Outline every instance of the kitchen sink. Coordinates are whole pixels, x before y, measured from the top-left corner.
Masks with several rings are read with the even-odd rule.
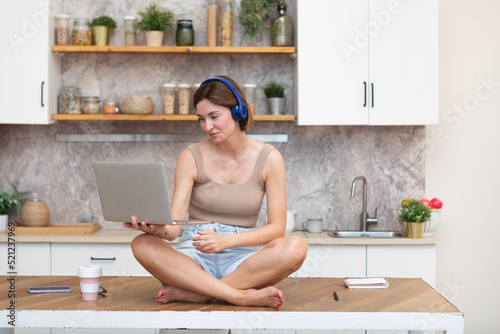
[[[327,233],[330,237],[349,238],[359,238],[363,237],[378,238],[399,238],[406,237],[406,234],[401,232],[391,231],[331,231]]]

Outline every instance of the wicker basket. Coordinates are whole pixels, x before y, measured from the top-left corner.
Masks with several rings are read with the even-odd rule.
[[[22,225],[30,227],[40,227],[47,226],[49,223],[50,215],[49,210],[46,204],[42,201],[26,201],[22,207],[20,214]]]
[[[152,114],[154,110],[154,105],[150,97],[144,96],[134,96],[130,97],[125,97],[121,104],[121,111],[125,114],[138,114],[143,115]]]

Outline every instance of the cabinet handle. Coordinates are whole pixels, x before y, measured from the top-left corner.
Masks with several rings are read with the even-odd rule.
[[[367,85],[366,81],[363,82],[364,86],[364,102],[363,107],[366,107],[367,101],[367,87],[366,83]]]
[[[108,258],[107,258],[91,257],[91,260],[100,261],[112,261],[116,260],[116,257]]]
[[[374,107],[374,85],[375,84],[371,83],[371,93],[372,103],[371,107]]]
[[[44,107],[43,94],[44,81],[42,81],[41,86],[41,106]]]

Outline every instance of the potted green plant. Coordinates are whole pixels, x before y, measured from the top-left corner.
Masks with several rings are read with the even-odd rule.
[[[93,44],[99,46],[104,46],[109,45],[110,28],[111,30],[117,27],[116,21],[108,16],[104,15],[93,19],[90,25],[91,27],[91,32]]]
[[[398,215],[398,221],[406,224],[407,228],[408,238],[414,239],[418,239],[422,238],[422,227],[424,222],[428,221],[431,217],[431,209],[423,203],[421,203],[415,199],[411,199],[409,200],[403,201],[400,211]]]
[[[8,215],[10,211],[15,207],[19,216],[23,202],[27,200],[26,195],[30,192],[20,192],[17,188],[13,183],[9,183],[14,191],[11,193],[0,189],[0,233],[6,230],[8,219]]]
[[[262,31],[267,31],[273,39],[276,33],[280,31],[281,27],[278,25],[272,25],[267,22],[274,6],[279,7],[286,8],[287,4],[285,0],[241,0],[240,5],[240,9],[239,20],[242,27],[242,34],[243,40],[249,40],[257,36],[262,35]]]
[[[285,113],[285,101],[286,103],[285,94],[285,90],[284,85],[280,83],[275,81],[269,81],[263,88],[264,93],[268,101],[270,114],[275,115],[281,115]]]
[[[145,32],[146,42],[147,46],[161,46],[164,34],[165,33],[169,34],[172,30],[175,22],[175,16],[172,12],[168,11],[163,11],[158,8],[156,4],[154,4],[149,6],[145,12],[140,12],[137,14],[141,17],[140,21],[135,23],[134,26],[135,29]]]

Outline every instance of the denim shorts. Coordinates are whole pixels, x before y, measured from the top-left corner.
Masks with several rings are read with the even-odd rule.
[[[199,264],[206,272],[219,279],[231,273],[238,268],[239,265],[248,258],[259,251],[262,247],[247,247],[231,248],[215,253],[206,254],[196,250],[193,244],[192,238],[199,235],[196,231],[207,230],[211,230],[221,235],[231,234],[245,232],[254,230],[256,228],[249,228],[222,224],[220,223],[210,223],[212,224],[188,225],[184,226],[180,238],[177,250],[183,254],[189,257]]]

